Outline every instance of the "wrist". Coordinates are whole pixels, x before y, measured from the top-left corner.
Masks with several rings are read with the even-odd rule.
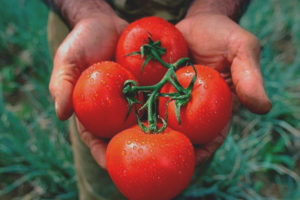
[[[104,15],[109,16],[116,17],[116,15],[113,9],[103,0],[75,0],[77,1],[71,0],[53,0],[53,2],[64,21],[68,24],[69,27],[73,28],[78,22],[91,18],[98,18]]]
[[[243,13],[245,12],[250,1],[251,0],[195,0],[188,11],[186,17],[189,17],[201,14],[205,14],[222,15],[226,16],[237,22],[238,22]]]

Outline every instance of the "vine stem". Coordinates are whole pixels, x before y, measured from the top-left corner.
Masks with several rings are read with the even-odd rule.
[[[151,38],[151,34],[149,37],[149,43],[142,46],[140,52],[134,52],[129,55],[135,55],[139,54],[143,57],[146,56],[145,61],[143,64],[141,69],[143,70],[149,60],[156,60],[168,69],[161,80],[157,84],[149,86],[138,86],[136,82],[129,80],[125,82],[123,88],[123,92],[129,104],[129,110],[128,112],[129,114],[133,103],[140,102],[136,99],[138,92],[150,92],[149,98],[139,110],[147,109],[148,127],[143,124],[140,119],[137,110],[136,115],[138,123],[145,133],[155,133],[163,131],[167,127],[167,122],[162,118],[158,116],[157,111],[157,101],[160,96],[169,97],[170,99],[168,102],[171,100],[175,100],[176,112],[176,116],[179,123],[180,123],[180,107],[189,101],[191,94],[192,88],[195,81],[196,75],[196,70],[195,71],[195,75],[190,84],[188,88],[185,88],[178,82],[175,71],[177,68],[190,61],[190,59],[185,57],[177,60],[174,64],[171,63],[169,64],[162,60],[161,57],[165,52],[165,48],[160,46],[160,41],[154,42]],[[160,93],[161,88],[168,82],[173,85],[177,92],[168,94]],[[157,118],[160,118],[163,123],[162,127],[158,129]]]
[[[173,98],[180,100],[183,99],[189,99],[190,97],[190,91],[184,88],[180,84],[178,81],[174,81],[175,68],[175,64],[166,64],[168,65],[168,69],[164,76],[157,84],[149,86],[137,86],[136,84],[130,85],[125,86],[123,90],[123,91],[127,97],[129,93],[133,94],[137,94],[139,92],[151,92],[149,97],[145,104],[139,109],[142,110],[146,108],[147,108],[148,126],[148,128],[142,127],[145,132],[150,132],[155,133],[159,132],[160,129],[157,128],[157,116],[155,108],[156,104],[156,102],[159,96],[168,96],[160,93],[161,88],[168,82],[172,84],[178,92],[176,93],[172,93]],[[164,126],[162,130],[165,128]],[[136,95],[131,95],[134,96]]]

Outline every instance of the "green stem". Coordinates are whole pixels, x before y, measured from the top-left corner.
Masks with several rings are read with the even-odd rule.
[[[149,131],[154,132],[154,133],[157,132],[157,123],[156,116],[157,118],[156,110],[153,109],[154,104],[155,106],[155,101],[156,101],[159,95],[160,90],[171,78],[171,72],[172,68],[169,68],[165,75],[161,80],[161,81],[154,85],[155,89],[152,92],[147,102],[148,106],[148,121]]]
[[[158,132],[157,125],[157,116],[156,111],[154,107],[158,98],[160,95],[160,91],[163,86],[168,82],[170,82],[176,89],[180,94],[185,93],[182,95],[186,96],[185,91],[185,90],[179,83],[174,81],[173,78],[174,70],[175,66],[170,64],[171,65],[168,64],[169,68],[164,76],[157,84],[150,86],[138,86],[134,85],[128,90],[131,94],[135,94],[141,91],[147,91],[147,92],[151,91],[149,98],[146,102],[142,107],[141,109],[143,109],[147,107],[148,124],[148,128],[147,132],[151,132],[154,133]]]
[[[189,101],[193,84],[194,84],[195,78],[191,81],[190,86],[186,89],[178,82],[175,71],[178,67],[190,61],[190,59],[185,57],[178,60],[174,63],[169,64],[162,60],[161,56],[165,53],[166,49],[160,46],[160,41],[154,42],[151,38],[151,34],[149,38],[149,43],[142,46],[140,52],[134,52],[129,55],[133,55],[140,54],[142,57],[147,56],[142,66],[142,70],[145,67],[149,60],[156,60],[168,69],[163,77],[157,84],[149,86],[137,86],[136,82],[129,80],[124,83],[123,92],[130,106],[129,111],[133,104],[139,102],[136,98],[139,92],[151,92],[148,99],[144,105],[139,110],[147,109],[148,123],[148,127],[145,126],[141,121],[136,110],[136,115],[139,126],[146,132],[156,133],[164,130],[167,126],[167,122],[163,119],[158,116],[157,111],[157,104],[159,96],[169,97],[170,99],[168,102],[175,99],[176,111],[176,116],[179,123],[180,123],[180,107]],[[174,86],[177,91],[173,93],[165,94],[160,93],[161,88],[168,82]],[[163,123],[162,127],[158,129],[157,124],[157,118],[160,118]]]
[[[178,82],[179,81],[176,81],[172,78],[170,78],[169,82],[174,86],[179,93],[181,93],[185,90],[184,89]]]
[[[135,92],[136,91],[152,91],[157,87],[157,83],[156,85],[148,86],[132,86],[131,90]]]
[[[161,58],[154,49],[151,49],[151,52],[154,57],[154,59],[161,63],[163,66],[169,69],[169,68],[172,66],[161,59]]]
[[[186,63],[190,62],[190,59],[188,57],[184,57],[178,60],[173,64],[175,67],[176,70],[178,67],[178,66],[182,66],[185,62]]]

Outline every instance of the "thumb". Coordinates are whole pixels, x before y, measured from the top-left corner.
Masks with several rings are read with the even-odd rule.
[[[99,139],[91,133],[87,131],[83,125],[80,122],[76,116],[76,123],[78,131],[82,140],[90,150],[92,156],[99,166],[100,166],[104,169],[106,169],[106,151],[108,143],[107,141]]]
[[[78,28],[74,28],[59,47],[56,52],[53,63],[53,69],[50,80],[49,87],[50,92],[55,104],[55,109],[57,116],[60,120],[66,120],[73,114],[72,98],[72,94],[74,86],[81,72],[85,68],[84,62],[84,58],[82,60],[83,48],[76,48],[76,45],[78,45],[78,41],[83,34],[79,34]]]
[[[113,53],[113,46],[116,41],[116,34],[111,31],[110,38],[107,35],[106,29],[102,30],[102,26],[99,26],[99,21],[95,19],[86,19],[88,20],[83,20],[75,26],[65,39],[58,49],[55,55],[53,69],[49,85],[49,89],[55,104],[55,108],[57,116],[60,120],[65,120],[69,118],[73,112],[72,99],[72,91],[81,72],[88,66],[101,60],[109,59]],[[101,39],[106,37],[106,40]]]
[[[232,48],[230,48],[234,50],[233,54],[233,58],[231,68],[231,72],[233,84],[238,97],[242,104],[246,107],[251,111],[258,114],[264,114],[270,111],[272,105],[266,93],[264,88],[263,79],[261,74],[259,61],[260,47],[259,43],[255,36],[247,32],[241,39],[234,38],[235,41],[239,41],[239,44]]]
[[[74,74],[76,67],[71,64],[63,63],[61,64],[54,64],[54,66],[50,81],[49,88],[50,92],[55,104],[55,109],[57,116],[60,120],[65,120],[69,118],[72,114],[73,113],[72,96],[73,88],[80,73],[79,69],[78,72]]]

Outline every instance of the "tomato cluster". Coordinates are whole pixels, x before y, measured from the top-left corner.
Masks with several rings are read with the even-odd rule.
[[[189,183],[193,175],[195,164],[195,158],[193,144],[206,144],[212,141],[225,126],[230,119],[231,113],[231,93],[225,81],[215,69],[190,63],[188,57],[188,48],[182,35],[172,24],[158,17],[146,17],[130,24],[123,32],[118,42],[116,52],[116,62],[106,61],[95,64],[85,70],[81,75],[77,82],[73,92],[73,106],[77,117],[86,129],[100,138],[112,138],[109,142],[106,154],[106,161],[108,173],[119,190],[129,199],[171,199],[180,193]]]

